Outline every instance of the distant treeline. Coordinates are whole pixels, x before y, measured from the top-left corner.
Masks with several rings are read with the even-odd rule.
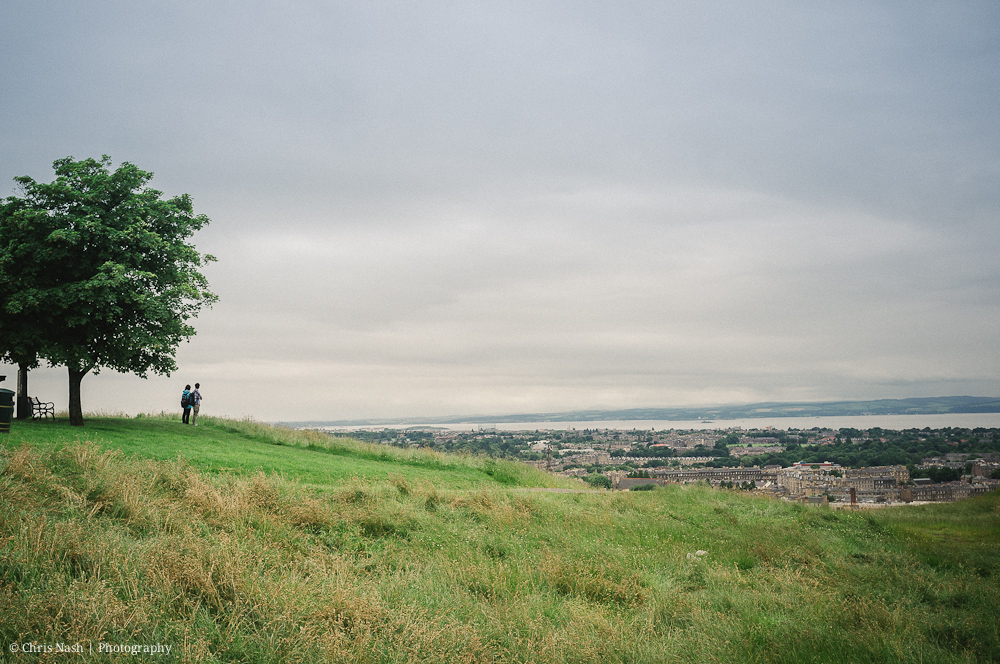
[[[921,463],[924,458],[940,456],[950,453],[977,453],[1000,452],[1000,429],[970,428],[948,428],[932,430],[928,428],[898,431],[875,428],[864,430],[845,428],[839,430],[829,445],[788,443],[785,452],[738,458],[722,457],[712,464],[721,466],[778,464],[788,466],[800,461],[811,462],[828,461],[852,468],[883,465],[913,465]]]
[[[615,457],[628,456],[654,457],[644,467],[668,466],[677,457],[714,457],[706,466],[725,467],[775,464],[786,467],[798,462],[819,462],[828,461],[852,468],[885,465],[917,465],[928,457],[942,456],[949,453],[979,453],[1000,452],[1000,428],[959,428],[892,430],[875,427],[865,430],[843,427],[831,435],[829,430],[774,431],[741,433],[718,433],[713,443],[681,451],[666,447],[648,447],[641,441],[630,449],[619,449],[610,454]],[[524,453],[531,442],[544,438],[555,444],[594,444],[590,432],[542,432],[526,436],[524,432],[465,433],[436,442],[434,431],[385,429],[378,431],[362,431],[333,434],[402,447],[417,445],[454,453],[483,454],[499,458],[517,458],[523,460],[543,458],[544,453]],[[737,458],[730,455],[730,446],[738,443],[743,436],[776,438],[786,451]],[[643,441],[652,439],[636,431],[636,439]],[[824,444],[816,442],[819,435],[825,435]],[[572,464],[571,456],[564,460]]]

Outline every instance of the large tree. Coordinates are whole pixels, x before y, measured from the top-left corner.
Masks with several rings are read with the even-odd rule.
[[[23,200],[12,198],[0,202],[0,360],[18,365],[16,389],[17,395],[16,415],[18,419],[31,418],[31,406],[29,401],[27,381],[29,370],[38,366],[44,326],[38,301],[31,298],[22,297],[28,284],[34,280],[33,266],[19,259],[21,241],[13,223],[14,213],[24,204]]]
[[[34,353],[54,365],[66,365],[69,375],[69,408],[71,424],[82,425],[81,381],[86,374],[104,368],[146,376],[150,373],[169,375],[176,368],[175,355],[178,344],[196,334],[188,321],[217,299],[199,270],[215,257],[200,254],[189,241],[193,233],[209,223],[207,216],[194,214],[190,197],[186,195],[165,199],[162,193],[146,186],[153,175],[126,162],[111,172],[111,159],[105,155],[101,160],[64,158],[53,163],[57,179],[50,183],[40,183],[27,176],[16,178],[23,196],[7,198],[0,214],[0,280],[7,280],[0,293],[8,298],[0,312],[3,325],[10,321],[12,330],[30,330]],[[12,335],[2,333],[0,343]]]

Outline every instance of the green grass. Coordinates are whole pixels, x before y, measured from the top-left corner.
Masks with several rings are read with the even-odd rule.
[[[0,643],[170,643],[178,661],[324,662],[1000,662],[1000,497],[992,494],[963,503],[860,512],[836,511],[694,486],[635,492],[552,493],[520,490],[549,481],[526,468],[472,457],[452,457],[324,439],[247,422],[217,421],[195,428],[157,419],[93,421],[84,433],[53,425],[17,426],[0,450]],[[44,656],[20,656],[11,661],[46,661]],[[113,661],[88,654],[79,661]],[[77,661],[64,653],[48,661]]]
[[[178,416],[146,416],[137,418],[89,417],[83,428],[71,427],[65,422],[15,422],[6,444],[12,447],[24,443],[52,448],[76,442],[89,441],[147,459],[170,460],[182,457],[194,467],[210,473],[262,473],[283,475],[315,490],[326,490],[351,478],[379,481],[399,475],[410,482],[430,482],[444,489],[469,489],[487,485],[568,486],[549,475],[518,463],[468,456],[446,455],[427,450],[406,450],[348,439],[334,438],[321,433],[287,430],[248,420],[235,420],[201,417],[197,427],[181,425]]]

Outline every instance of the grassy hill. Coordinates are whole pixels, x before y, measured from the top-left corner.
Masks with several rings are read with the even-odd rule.
[[[158,460],[176,460],[180,455],[192,467],[207,474],[232,473],[240,475],[257,472],[283,476],[315,491],[328,492],[351,478],[374,482],[393,476],[412,482],[432,482],[435,486],[451,489],[467,489],[493,485],[544,486],[562,486],[556,478],[521,464],[488,459],[440,454],[429,450],[403,450],[392,447],[334,438],[318,432],[288,430],[246,420],[231,420],[202,417],[197,427],[182,425],[176,417],[147,416],[136,418],[88,418],[84,427],[74,428],[61,423],[42,422],[14,423],[6,447],[27,443],[48,449],[88,440],[104,448],[120,450],[123,454]]]
[[[13,433],[0,441],[0,642],[11,661],[119,661],[96,652],[100,644],[170,644],[176,661],[325,662],[992,662],[1000,660],[1000,497],[992,495],[963,503],[865,512],[838,512],[699,487],[677,487],[630,493],[543,491],[554,479],[519,464],[377,447],[245,422],[206,419],[197,428],[158,418],[92,420],[83,431],[58,423],[15,424]],[[95,654],[9,654],[9,643],[93,645]]]

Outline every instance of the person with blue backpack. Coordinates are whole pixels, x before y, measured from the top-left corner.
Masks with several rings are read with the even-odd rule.
[[[192,405],[191,400],[191,385],[186,385],[182,393],[181,402],[181,406],[183,411],[182,418],[182,424],[189,424],[189,419]]]
[[[202,398],[200,391],[200,383],[195,383],[194,389],[189,394],[189,402],[192,408],[192,414],[190,419],[190,423],[195,426],[197,426],[197,417],[200,409],[200,405]]]

